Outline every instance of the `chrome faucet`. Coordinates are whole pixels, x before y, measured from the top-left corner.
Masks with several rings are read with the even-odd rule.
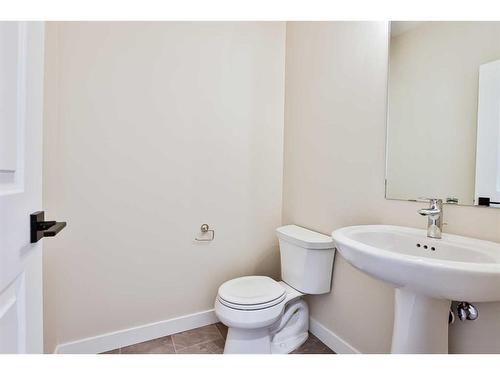
[[[427,199],[430,203],[430,208],[419,209],[418,213],[423,216],[427,216],[428,218],[427,237],[433,238],[440,239],[442,234],[443,203],[441,199]]]

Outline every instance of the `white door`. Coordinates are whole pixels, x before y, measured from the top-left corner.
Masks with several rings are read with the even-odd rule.
[[[30,244],[30,214],[41,209],[42,153],[43,59],[44,24],[40,22],[0,22],[0,353],[43,353],[42,296],[42,242]]]
[[[480,65],[479,79],[478,120],[476,162],[476,176],[475,199],[476,205],[479,197],[489,198],[493,202],[500,202],[500,60]],[[494,203],[490,205],[500,207],[500,203]]]

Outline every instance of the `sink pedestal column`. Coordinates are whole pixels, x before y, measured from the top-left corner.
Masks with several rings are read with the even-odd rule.
[[[448,320],[451,301],[442,299],[437,299],[425,296],[421,294],[398,288],[395,292],[395,305],[394,324],[392,342],[391,353],[410,354],[415,353],[448,353]]]

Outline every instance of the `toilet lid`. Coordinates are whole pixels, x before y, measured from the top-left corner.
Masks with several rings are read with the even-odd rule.
[[[260,305],[284,298],[286,292],[284,288],[281,284],[270,278],[265,276],[247,276],[229,280],[220,286],[218,293],[219,298],[231,304],[246,306]]]

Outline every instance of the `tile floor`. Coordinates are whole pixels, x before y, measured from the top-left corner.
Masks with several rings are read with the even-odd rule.
[[[129,346],[103,353],[104,354],[222,354],[227,333],[227,327],[221,323],[217,323],[195,329]],[[336,354],[311,333],[310,334],[308,340],[291,354]]]

